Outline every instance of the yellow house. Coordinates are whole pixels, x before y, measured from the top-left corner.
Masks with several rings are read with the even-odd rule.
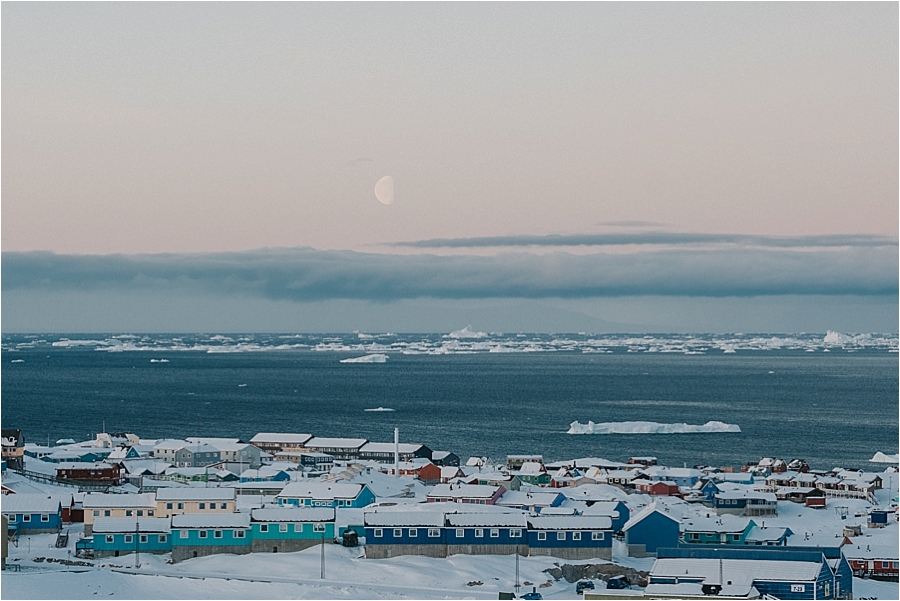
[[[159,488],[156,493],[156,501],[157,517],[169,517],[174,515],[191,514],[234,513],[236,509],[236,490],[232,488],[194,488],[174,487],[172,488]]]
[[[155,493],[127,494],[87,493],[84,498],[83,504],[84,512],[85,536],[92,536],[94,521],[98,518],[122,518],[139,520],[143,518],[149,518],[162,517],[157,514],[157,502]]]

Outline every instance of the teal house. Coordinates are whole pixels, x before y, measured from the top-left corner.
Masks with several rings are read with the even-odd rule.
[[[171,520],[172,560],[176,562],[191,558],[209,555],[228,553],[233,554],[246,554],[251,552],[250,523],[250,515],[246,513],[223,513],[221,514],[184,514],[173,516]]]
[[[309,482],[302,481],[288,483],[277,497],[278,505],[292,505],[310,507],[352,508],[362,508],[374,503],[376,498],[373,492],[364,484],[344,482],[311,481]]]
[[[159,554],[167,553],[172,550],[170,520],[166,518],[145,518],[138,520],[131,518],[97,518],[94,522],[92,532],[92,546],[94,558],[115,557],[137,552]]]
[[[744,545],[749,534],[756,526],[753,520],[730,515],[717,516],[713,513],[711,517],[694,517],[682,524],[682,542],[692,544],[737,545]]]
[[[334,508],[318,507],[299,507],[287,505],[276,507],[267,507],[252,510],[250,523],[252,552],[296,552],[320,544],[324,541],[332,542],[335,536],[335,512]]]

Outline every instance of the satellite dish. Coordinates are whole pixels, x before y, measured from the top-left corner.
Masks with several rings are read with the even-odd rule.
[[[374,188],[374,193],[377,200],[384,205],[391,205],[394,197],[394,181],[392,176],[387,175],[378,180]]]

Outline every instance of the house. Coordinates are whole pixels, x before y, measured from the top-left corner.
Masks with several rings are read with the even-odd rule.
[[[119,446],[132,446],[140,444],[140,440],[138,436],[132,433],[120,432],[105,432],[97,434],[92,446],[96,448],[100,448],[113,449]]]
[[[507,489],[502,486],[463,484],[438,484],[427,494],[427,502],[447,502],[466,503],[486,505],[495,505],[500,498],[506,493]]]
[[[899,574],[898,567],[900,563],[898,556],[898,549],[896,544],[882,544],[869,543],[865,544],[846,544],[841,547],[841,551],[847,560],[854,575],[858,577],[873,577],[879,579],[892,579],[896,582]]]
[[[104,462],[94,463],[85,463],[78,462],[74,463],[59,463],[56,467],[56,474],[58,479],[89,483],[93,483],[115,485],[121,484],[124,480],[124,469],[121,464],[112,464]]]
[[[339,460],[351,460],[359,458],[361,448],[368,442],[366,439],[358,438],[332,438],[314,437],[305,443],[305,448],[314,451],[328,454]]]
[[[652,481],[665,481],[673,483],[680,487],[689,488],[698,482],[703,475],[701,471],[693,468],[676,468],[661,466],[650,466],[642,470],[646,477]]]
[[[305,443],[311,439],[312,435],[308,434],[286,433],[259,433],[250,439],[250,443],[265,452],[275,455],[280,452],[287,451],[298,451],[304,448]]]
[[[513,490],[517,491],[521,488],[522,482],[518,475],[496,472],[482,472],[471,476],[475,483],[484,486],[492,486],[494,487],[501,486],[508,490]]]
[[[623,527],[624,540],[630,557],[644,557],[648,555],[655,555],[659,548],[677,546],[679,538],[680,526],[680,519],[670,514],[663,506],[653,503],[633,515]]]
[[[84,532],[86,536],[91,536],[93,529],[93,525],[97,519],[107,518],[112,519],[138,519],[162,517],[168,517],[157,515],[157,505],[155,493],[125,494],[86,493],[82,502],[84,510]]]
[[[763,546],[787,546],[787,539],[794,534],[789,528],[777,527],[768,527],[755,525],[746,536],[744,542],[745,545]]]
[[[398,467],[399,475],[411,476],[418,479],[427,485],[434,485],[441,482],[441,468],[435,465],[428,460],[423,459],[415,461],[401,461]],[[395,468],[391,466],[385,471],[389,474],[395,474]]]
[[[64,463],[96,463],[106,460],[112,453],[112,449],[76,449],[62,448],[42,457],[41,460],[46,462],[59,464]]]
[[[106,458],[108,460],[112,462],[121,462],[127,459],[142,459],[141,455],[135,447],[131,446],[121,446],[114,449]]]
[[[271,465],[267,465],[256,469],[247,469],[239,475],[239,481],[244,482],[284,481],[285,482],[290,481],[290,474],[283,469]]]
[[[610,560],[612,556],[612,542],[613,538],[612,523],[609,517],[603,516],[539,516],[527,518],[528,556],[547,555],[559,558],[580,560],[597,558]]]
[[[687,548],[665,548],[660,550],[649,576],[645,596],[672,596],[684,598],[712,596],[736,598],[758,598],[762,596],[780,599],[836,599],[852,593],[852,584],[843,581],[831,566],[832,562],[822,549],[800,549],[786,548],[778,550],[739,546],[727,547],[693,547]]]
[[[187,437],[189,450],[197,445],[208,445],[218,451],[220,461],[248,466],[255,469],[261,465],[261,450],[257,447],[237,439],[204,437]],[[196,465],[207,465],[206,460],[205,449],[202,449],[203,455],[199,460],[203,462]]]
[[[173,463],[175,467],[204,467],[222,461],[221,453],[217,447],[207,443],[190,443],[176,451]]]
[[[457,554],[480,555],[508,555],[515,554],[526,555],[528,547],[526,515],[522,513],[466,513],[450,514],[446,515],[447,527],[446,539],[448,556]]]
[[[825,498],[825,493],[823,490],[815,487],[797,486],[791,486],[789,487],[780,487],[775,490],[775,495],[778,500],[782,500],[805,504],[808,498],[817,497]]]
[[[431,461],[440,467],[460,467],[460,457],[454,453],[447,451],[432,451]]]
[[[543,455],[507,455],[507,459],[506,466],[507,470],[512,471],[520,469],[526,463],[534,463],[543,464]]]
[[[534,485],[545,486],[550,484],[551,477],[544,465],[542,463],[534,461],[525,461],[515,473],[521,482]]]
[[[640,476],[638,470],[622,470],[616,469],[614,470],[608,470],[598,476],[599,481],[604,482],[625,489],[632,488],[631,483]]]
[[[334,457],[326,453],[308,452],[293,450],[286,450],[275,453],[275,459],[279,461],[287,461],[298,465],[310,471],[317,472],[326,472],[330,470],[334,467]]]
[[[92,540],[93,558],[114,557],[137,552],[146,553],[162,554],[172,551],[170,520],[166,518],[106,518],[100,517],[93,523]]]
[[[751,489],[742,490],[728,490],[714,494],[713,506],[718,515],[730,514],[746,516],[777,516],[777,500],[775,494],[755,491]]]
[[[613,532],[618,534],[631,517],[631,512],[624,502],[617,500],[602,500],[588,503],[588,507],[581,511],[582,515],[599,516],[608,516],[611,520]]]
[[[462,469],[457,466],[441,466],[441,483],[447,483],[455,479],[460,478],[464,478],[465,474]]]
[[[668,481],[659,481],[635,480],[633,483],[635,490],[653,496],[668,496],[681,497],[682,495],[678,484]]]
[[[562,493],[537,491],[535,492],[513,491],[506,491],[494,505],[538,513],[547,508],[560,506],[566,498]]]
[[[681,537],[684,543],[709,545],[745,545],[748,534],[756,527],[755,521],[731,515],[712,517],[692,517],[682,522],[682,533]]]
[[[171,520],[172,560],[176,562],[190,558],[223,553],[246,554],[251,552],[250,524],[251,515],[247,513],[233,513],[207,514],[187,513],[173,516]]]
[[[445,516],[443,511],[366,511],[363,517],[366,541],[366,558],[377,559],[395,557],[401,555],[419,555],[433,557],[446,557],[448,553],[445,524]]]
[[[179,450],[188,446],[189,444],[186,440],[174,439],[167,439],[157,442],[154,446],[151,455],[155,459],[174,465],[176,461],[176,455]]]
[[[640,465],[645,467],[656,466],[658,463],[657,458],[652,456],[644,456],[642,457],[632,457],[628,459],[628,464],[633,465]]]
[[[14,531],[19,534],[41,534],[61,531],[62,523],[62,504],[57,497],[41,493],[20,493],[4,495],[0,512],[7,518],[9,531]]]
[[[19,470],[24,469],[24,463],[25,439],[20,429],[4,428],[0,432],[0,449],[2,449],[2,461],[5,461],[9,469]]]
[[[395,457],[395,443],[388,443],[368,442],[359,449],[359,454],[358,458],[361,460],[369,460],[387,464],[393,464]],[[432,456],[432,451],[427,446],[417,443],[400,443],[397,447],[399,450],[399,461],[412,461],[415,459],[426,459],[431,462]]]
[[[279,505],[297,505],[309,507],[323,507],[362,508],[375,502],[375,496],[367,485],[349,482],[305,481],[288,483],[277,496],[276,500]]]
[[[251,533],[251,552],[296,552],[320,544],[333,541],[335,536],[335,510],[331,508],[311,508],[288,506],[265,507],[252,510],[250,523]]]
[[[224,514],[236,512],[236,493],[235,488],[229,487],[216,488],[212,487],[195,488],[191,487],[169,487],[156,490],[156,501],[157,517],[168,517],[183,514]]]

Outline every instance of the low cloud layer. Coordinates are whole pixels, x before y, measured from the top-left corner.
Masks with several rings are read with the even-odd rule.
[[[628,296],[747,297],[762,295],[896,295],[898,290],[898,259],[896,247],[862,246],[854,248],[801,251],[782,249],[671,250],[663,252],[575,255],[560,252],[547,254],[507,253],[490,257],[474,256],[394,255],[306,249],[278,249],[235,253],[135,255],[60,255],[44,252],[2,253],[2,290],[117,292],[140,290],[211,293],[231,296],[240,295],[299,302],[345,299],[380,301],[423,298],[454,299],[513,298],[530,299],[553,298],[571,299]]]

